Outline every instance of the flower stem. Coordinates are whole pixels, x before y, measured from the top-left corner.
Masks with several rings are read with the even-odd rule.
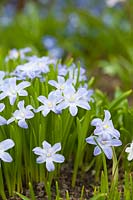
[[[108,181],[108,175],[107,168],[106,159],[104,153],[102,153],[103,166],[104,170],[105,181],[106,185],[105,183],[106,187],[105,190],[107,194],[109,190]]]

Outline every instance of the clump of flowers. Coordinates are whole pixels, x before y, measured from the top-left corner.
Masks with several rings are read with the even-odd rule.
[[[33,50],[29,47],[27,47],[25,48],[19,49],[19,50],[15,48],[10,50],[8,54],[8,56],[6,56],[5,61],[8,62],[10,60],[17,60],[19,57],[21,60],[25,60],[28,59],[29,56],[26,54],[32,51]]]
[[[122,145],[122,143],[119,139],[120,135],[119,131],[115,129],[111,119],[110,119],[111,117],[110,112],[107,110],[105,110],[104,113],[105,113],[105,117],[103,121],[99,118],[96,118],[92,120],[91,125],[96,127],[94,131],[94,135],[87,138],[86,137],[86,142],[90,144],[96,145],[96,147],[94,149],[94,156],[96,156],[103,152],[105,152],[104,153],[108,159],[112,159],[113,154],[112,149],[113,146],[118,146]]]

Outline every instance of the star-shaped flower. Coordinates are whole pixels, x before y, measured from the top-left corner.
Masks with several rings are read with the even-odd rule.
[[[61,110],[57,109],[57,104],[62,101],[62,98],[64,97],[62,97],[60,92],[58,91],[53,91],[49,93],[48,98],[47,98],[44,96],[39,96],[38,99],[43,105],[39,106],[36,110],[36,112],[38,112],[42,111],[42,113],[44,117],[48,115],[47,114],[51,111],[52,111],[57,114],[61,112],[59,111]]]
[[[26,121],[24,120],[29,119],[30,119],[34,117],[34,113],[30,110],[34,108],[30,105],[29,105],[25,107],[24,106],[24,100],[23,100],[19,102],[18,105],[19,110],[17,110],[13,113],[13,117],[10,118],[7,122],[7,124],[9,124],[14,121],[16,121],[14,120],[18,121],[18,125],[22,128],[26,128],[24,129],[28,128],[28,125]]]
[[[120,135],[119,131],[115,129],[111,119],[110,120],[111,116],[111,115],[109,111],[108,110],[104,110],[105,116],[103,122],[100,118],[96,118],[92,120],[91,124],[92,126],[96,126],[96,130],[95,128],[94,133],[96,135],[103,135],[103,137],[114,137],[118,139],[120,136]]]
[[[114,146],[118,146],[122,145],[122,142],[118,139],[113,138],[109,139],[110,138],[104,138],[101,136],[91,136],[87,138],[86,137],[86,142],[90,144],[96,145],[96,147],[94,149],[94,156],[100,155],[99,154],[103,151],[106,156],[108,159],[112,159],[113,154],[112,147]]]
[[[17,97],[17,95],[22,96],[26,96],[28,95],[27,91],[24,90],[24,88],[29,87],[31,85],[30,82],[26,81],[23,81],[17,85],[16,84],[16,77],[12,78],[9,78],[1,88],[0,99],[1,100],[5,98],[5,97],[9,97],[10,103],[12,105],[14,104]]]
[[[72,116],[75,116],[78,112],[78,108],[76,107],[80,107],[87,110],[90,110],[90,106],[86,97],[85,97],[87,93],[87,90],[84,88],[80,88],[76,91],[74,87],[72,85],[71,87],[67,87],[63,92],[63,101],[57,106],[58,107],[56,108],[60,110],[65,109],[69,107],[69,110]]]
[[[43,147],[44,148],[39,147],[35,147],[33,150],[33,151],[36,155],[40,155],[39,156],[36,160],[36,162],[40,164],[46,162],[46,167],[49,172],[52,171],[54,171],[55,167],[53,162],[59,163],[63,163],[65,159],[63,155],[57,154],[56,152],[61,150],[61,144],[59,143],[57,143],[52,146],[47,141],[43,141],[42,145]]]

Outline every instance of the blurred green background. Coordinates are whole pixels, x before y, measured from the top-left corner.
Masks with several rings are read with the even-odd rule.
[[[80,61],[82,65],[86,67],[89,77],[94,76],[96,77],[96,86],[106,92],[110,97],[118,87],[124,90],[132,88],[133,84],[133,7],[133,1],[131,0],[74,0],[75,1],[67,0],[40,0],[36,1],[12,0],[2,0],[0,3],[0,51],[1,57],[4,57],[10,49],[15,48],[31,47],[36,54],[40,56],[47,55],[60,58],[64,61],[70,58],[73,58],[75,62]]]

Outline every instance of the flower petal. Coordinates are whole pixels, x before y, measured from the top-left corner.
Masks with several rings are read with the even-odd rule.
[[[50,111],[50,109],[44,107],[43,111],[42,112],[42,113],[44,117],[47,116],[47,115]]]
[[[59,163],[63,163],[65,159],[63,155],[58,154],[54,154],[52,157],[52,160],[55,162]]]
[[[0,142],[0,150],[1,148],[4,152],[5,151],[11,148],[15,145],[14,141],[11,139],[7,139],[5,140]]]
[[[7,95],[5,92],[2,92],[0,95],[0,100],[4,99]]]
[[[8,123],[7,122],[7,121],[4,117],[0,116],[0,126]]]
[[[91,121],[91,126],[96,126],[102,123],[102,120],[100,118],[96,118]]]
[[[4,103],[0,103],[0,112],[2,112],[4,110],[5,106],[5,104]]]
[[[25,115],[26,120],[27,119],[30,119],[34,117],[34,113],[31,111],[27,111]]]
[[[36,159],[36,162],[40,164],[46,162],[46,156],[43,155],[42,157],[42,155],[40,156]]]
[[[39,96],[37,99],[42,103],[44,104],[47,100],[48,99],[44,96]]]
[[[24,81],[20,83],[17,85],[17,91],[20,91],[27,87],[28,87],[32,84],[31,83],[27,81]]]
[[[127,158],[129,161],[133,160],[133,154],[131,153],[130,152]]]
[[[23,128],[27,129],[28,128],[28,124],[26,123],[25,119],[22,119],[18,121],[18,125],[22,128]]]
[[[52,148],[52,152],[55,153],[56,153],[56,152],[61,150],[61,143],[57,143],[53,145]]]
[[[96,156],[100,154],[101,152],[101,150],[99,146],[96,146],[94,149],[94,156]]]
[[[12,158],[9,153],[5,152],[1,152],[3,153],[0,153],[0,159],[4,161],[5,162],[12,162],[13,159]]]
[[[27,96],[28,94],[29,93],[25,90],[20,90],[22,91],[18,91],[19,96]]]
[[[15,118],[13,117],[11,117],[11,118],[7,120],[7,125],[13,122],[14,120],[15,122]]]
[[[128,146],[125,150],[125,152],[129,153],[131,150],[130,146],[129,148]]]
[[[105,116],[104,121],[109,121],[111,117],[111,115],[109,111],[108,110],[104,110]]]
[[[14,96],[9,96],[9,100],[11,105],[14,105],[15,101],[17,97],[17,95],[12,95]]]
[[[110,147],[107,147],[103,148],[103,150],[105,154],[108,159],[112,159],[113,153],[112,152],[112,148]]]
[[[44,147],[42,148],[46,150],[50,148],[51,148],[51,143],[50,145],[47,141],[43,141],[42,146]]]
[[[72,116],[76,116],[77,112],[78,112],[78,108],[74,105],[71,105],[69,108],[69,110]]]
[[[88,136],[90,137],[86,138],[86,142],[90,144],[96,145],[95,138],[97,137],[93,136]]]
[[[52,171],[54,171],[55,167],[51,159],[49,159],[46,163],[46,167],[49,172]]]
[[[44,154],[44,150],[40,147],[35,147],[32,151],[37,155],[43,155]]]
[[[24,108],[24,100],[18,102],[18,107],[20,110]]]

